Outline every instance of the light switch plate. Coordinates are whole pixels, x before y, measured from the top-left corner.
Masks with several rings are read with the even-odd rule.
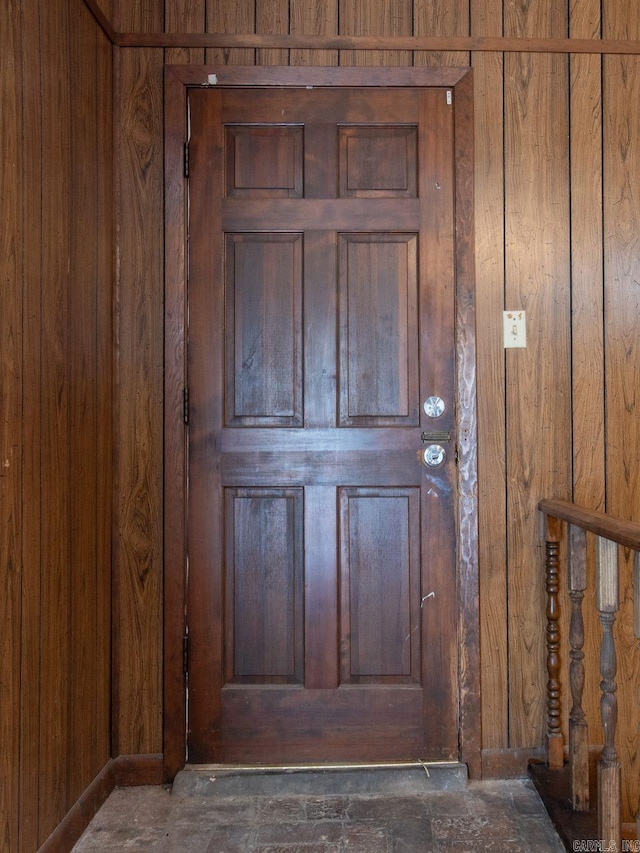
[[[519,311],[503,311],[504,348],[526,348],[526,331],[525,310]]]

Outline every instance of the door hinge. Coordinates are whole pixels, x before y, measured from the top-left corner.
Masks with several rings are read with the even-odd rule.
[[[189,664],[188,655],[188,638],[189,640],[187,633],[183,637],[183,671],[185,678],[188,673],[188,662]]]
[[[187,178],[189,177],[189,142],[184,142],[184,177]]]
[[[185,424],[189,425],[189,390],[187,386],[183,390],[183,419]]]
[[[446,104],[451,107],[453,100],[453,95],[452,90],[447,90],[446,93]]]

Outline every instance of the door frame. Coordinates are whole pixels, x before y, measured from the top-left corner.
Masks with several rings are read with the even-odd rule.
[[[185,666],[186,632],[187,435],[185,398],[186,380],[186,320],[187,204],[184,148],[188,139],[187,102],[189,88],[244,86],[254,88],[316,86],[347,87],[442,87],[453,91],[455,199],[455,280],[456,404],[458,435],[456,526],[458,593],[458,632],[459,760],[467,764],[471,778],[481,778],[481,736],[478,557],[477,447],[473,198],[473,84],[471,68],[435,67],[370,67],[366,68],[322,67],[194,66],[165,66],[165,180],[164,473],[164,597],[163,764],[165,781],[170,781],[185,764],[187,719]]]

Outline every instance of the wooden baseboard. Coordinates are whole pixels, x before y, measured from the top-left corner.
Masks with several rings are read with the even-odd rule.
[[[159,754],[122,755],[112,761],[114,767],[116,787],[128,787],[150,785],[161,785],[163,781],[163,756]]]
[[[586,812],[575,812],[571,809],[570,772],[569,764],[565,763],[561,769],[550,770],[544,761],[532,762],[529,768],[529,774],[552,821],[567,850],[586,849],[586,847],[580,848],[577,842],[592,842],[591,849],[600,849],[596,843],[600,843],[603,850],[608,849],[606,844],[602,844],[598,834],[597,785],[597,765],[601,747],[594,747],[589,750],[589,775],[590,809]],[[631,851],[640,849],[636,822],[622,822],[622,839],[633,843],[622,847]]]
[[[528,765],[530,760],[537,759],[542,760],[544,756],[544,747],[521,749],[482,749],[482,779],[525,778],[528,774]]]
[[[145,785],[160,785],[163,781],[163,765],[162,754],[153,755],[124,755],[108,761],[65,816],[54,831],[41,846],[38,853],[59,853],[73,847],[115,787],[129,787]]]
[[[65,850],[71,850],[98,811],[115,787],[115,775],[113,761],[109,761],[102,769],[78,799],[63,819],[39,849],[38,853],[58,853]]]

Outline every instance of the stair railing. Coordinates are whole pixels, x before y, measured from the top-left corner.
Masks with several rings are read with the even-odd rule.
[[[604,743],[598,764],[598,834],[616,850],[621,850],[621,767],[615,744],[617,720],[616,676],[617,664],[613,631],[619,606],[619,577],[618,544],[634,551],[633,590],[634,633],[640,642],[640,525],[588,510],[566,501],[546,499],[538,504],[545,520],[547,616],[547,761],[549,769],[561,769],[564,764],[564,746],[561,722],[561,711],[559,595],[560,589],[560,545],[566,523],[568,527],[567,557],[568,561],[567,583],[571,607],[569,635],[569,679],[572,705],[569,716],[568,758],[572,809],[578,812],[589,811],[589,752],[587,721],[582,703],[585,677],[583,644],[585,640],[582,606],[587,583],[586,531],[595,534],[596,576],[596,606],[602,629],[600,652],[600,711]],[[636,822],[640,834],[640,814]]]

